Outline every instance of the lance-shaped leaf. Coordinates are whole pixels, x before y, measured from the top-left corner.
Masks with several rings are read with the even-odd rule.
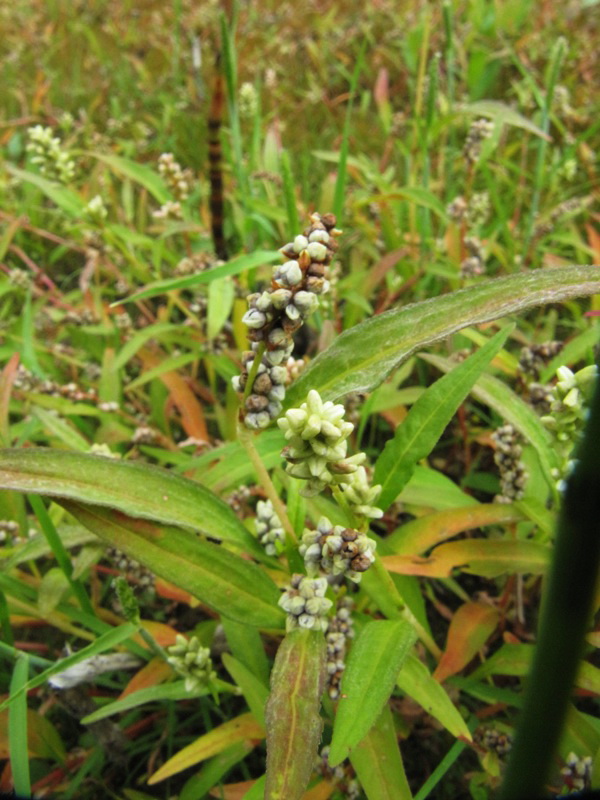
[[[268,575],[256,565],[228,551],[223,547],[203,540],[186,531],[162,526],[146,520],[134,519],[117,511],[61,499],[60,503],[84,525],[111,546],[123,551],[161,577],[189,592],[214,610],[235,620],[259,627],[282,628],[284,615],[277,605],[280,593]]]
[[[458,568],[465,572],[491,578],[507,573],[520,573],[543,574],[547,569],[552,551],[548,545],[533,541],[509,540],[467,539],[440,545],[429,556],[397,555],[382,557],[382,562],[388,571],[406,575],[417,575],[429,577],[450,577],[453,569]]]
[[[326,644],[322,632],[297,629],[289,632],[279,647],[271,676],[271,690],[266,709],[267,737],[267,768],[264,800],[300,800],[310,779],[314,766],[323,725],[319,712],[325,677]]]
[[[448,632],[446,647],[441,659],[436,668],[433,677],[441,683],[450,676],[458,672],[471,661],[483,646],[496,627],[499,617],[499,612],[493,607],[482,603],[468,602],[459,607],[453,616]]]
[[[232,719],[212,730],[181,750],[152,775],[148,782],[151,785],[155,784],[225,750],[238,742],[242,742],[263,739],[264,731],[251,714],[247,713]]]
[[[217,539],[227,541],[263,559],[263,554],[259,545],[244,527],[230,507],[204,487],[190,480],[153,466],[110,459],[100,456],[48,449],[0,449],[0,488],[65,499],[116,509],[130,516],[201,531]]]
[[[297,406],[305,399],[310,389],[316,389],[324,400],[334,400],[352,391],[370,391],[385,379],[399,364],[413,353],[463,328],[523,311],[530,307],[559,302],[571,298],[600,293],[600,275],[594,266],[573,266],[557,269],[538,269],[494,280],[375,316],[341,334],[330,347],[315,359],[288,390],[285,407]]]
[[[512,328],[508,327],[498,333],[474,354],[428,388],[416,401],[405,419],[396,429],[394,437],[387,442],[375,465],[373,481],[383,487],[377,504],[384,510],[392,503],[408,482],[418,461],[429,455],[458,408],[487,365],[502,347]]]
[[[389,550],[398,555],[418,554],[459,533],[485,526],[519,522],[524,519],[524,515],[515,505],[498,503],[453,509],[427,514],[403,525],[386,538],[386,544]]]
[[[462,736],[471,742],[472,737],[465,721],[440,683],[433,678],[425,664],[415,655],[411,653],[406,659],[397,678],[397,684],[400,689],[419,704],[428,713],[433,716],[451,733],[456,737]]]
[[[340,699],[335,719],[329,759],[330,765],[334,767],[347,757],[349,752],[364,738],[375,723],[393,690],[402,665],[417,637],[411,625],[403,620],[374,621],[366,625],[352,647],[342,679]]]
[[[350,759],[368,800],[408,800],[412,797],[405,773],[392,714],[389,707],[385,706],[369,732],[352,752]]]

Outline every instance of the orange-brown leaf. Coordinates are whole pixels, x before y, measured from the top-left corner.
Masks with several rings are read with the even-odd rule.
[[[455,613],[450,624],[445,649],[433,675],[440,683],[450,676],[455,674],[465,667],[480,650],[496,627],[499,617],[499,612],[491,606],[480,603],[468,602],[459,608]]]
[[[172,669],[164,659],[157,657],[151,660],[134,675],[120,695],[118,699],[122,699],[133,692],[160,684],[172,674]]]
[[[550,559],[551,551],[549,547],[538,542],[514,540],[501,540],[469,539],[440,545],[427,557],[408,555],[383,556],[382,561],[387,570],[401,574],[443,578],[450,577],[453,569],[459,568],[465,572],[491,578],[507,573],[511,574],[522,573],[541,574],[545,572]]]

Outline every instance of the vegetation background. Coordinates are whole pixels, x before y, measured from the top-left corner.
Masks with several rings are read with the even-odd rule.
[[[295,355],[309,362],[357,324],[406,305],[485,285],[490,278],[523,277],[478,314],[478,294],[466,295],[463,317],[449,306],[420,327],[415,346],[378,367],[377,388],[342,392],[355,450],[364,449],[380,483],[387,470],[380,456],[419,399],[477,348],[490,347],[446,421],[440,410],[427,441],[411,453],[407,480],[394,477],[383,517],[370,527],[384,559],[423,556],[448,538],[464,543],[438,570],[385,564],[437,649],[437,658],[417,644],[370,741],[372,763],[400,740],[406,780],[375,776],[357,759],[333,770],[322,760],[304,797],[492,798],[501,782],[535,642],[542,588],[560,503],[551,469],[563,469],[585,419],[587,383],[565,443],[539,421],[557,395],[556,368],[584,369],[594,363],[600,295],[589,272],[566,273],[564,294],[549,295],[553,268],[600,263],[598,220],[598,4],[597,0],[428,2],[163,2],[25,0],[0,5],[0,367],[0,443],[6,448],[50,447],[72,455],[93,451],[129,463],[159,465],[217,494],[253,535],[257,501],[266,498],[265,484],[236,438],[239,398],[230,386],[247,343],[245,295],[268,284],[276,250],[303,230],[312,212],[335,212],[343,232],[331,271],[331,290],[297,339]],[[0,711],[0,790],[63,798],[250,798],[262,796],[264,703],[270,669],[282,635],[276,624],[246,628],[215,609],[143,559],[99,543],[67,501],[92,503],[106,476],[101,469],[77,497],[51,483],[72,462],[72,486],[83,462],[56,459],[43,480],[11,484],[9,460],[0,462],[0,693],[11,706]],[[598,630],[592,624],[548,788],[555,794],[600,784]],[[329,497],[303,500],[281,466],[281,433],[273,427],[256,438],[256,448],[300,537],[305,521],[337,513]],[[219,689],[190,698],[163,657],[180,632],[210,648]],[[46,679],[59,660],[85,648],[87,656],[120,656],[105,674],[94,661],[87,683],[52,689]],[[357,632],[391,612],[373,586],[355,595]],[[136,519],[147,498],[162,492],[145,477],[116,508]],[[135,589],[142,625],[128,617],[112,581],[122,574]],[[512,544],[463,570],[483,539]],[[262,566],[281,588],[286,577],[271,557]],[[326,699],[324,741],[331,741],[334,703]],[[312,386],[306,376],[291,393],[297,406]],[[327,370],[342,374],[345,362],[334,348]],[[538,291],[548,305],[537,309],[524,295]],[[442,327],[446,312],[460,319],[450,333]],[[443,407],[443,385],[425,401]],[[190,521],[157,516],[156,523],[185,526]],[[517,324],[510,331],[492,319],[508,316]],[[138,690],[147,692],[135,705],[125,700]]]

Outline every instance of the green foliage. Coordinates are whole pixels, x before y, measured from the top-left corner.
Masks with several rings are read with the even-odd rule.
[[[0,762],[3,790],[93,800],[98,790],[130,800],[218,797],[383,800],[517,797],[521,791],[562,793],[593,784],[600,774],[598,634],[586,631],[599,603],[591,598],[598,566],[596,420],[577,454],[592,393],[598,336],[600,238],[594,228],[598,96],[590,68],[597,48],[588,3],[539,7],[528,1],[427,4],[407,10],[394,3],[251,4],[204,2],[124,4],[108,0],[74,9],[56,2],[16,4],[3,14],[0,170]]]

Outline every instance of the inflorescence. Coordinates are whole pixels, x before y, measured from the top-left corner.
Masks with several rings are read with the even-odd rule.
[[[168,648],[169,656],[167,660],[177,673],[185,678],[185,690],[191,692],[197,691],[208,686],[216,677],[216,673],[213,669],[209,648],[203,647],[195,635],[189,640],[179,633],[176,637],[176,643]]]
[[[294,346],[293,335],[318,306],[318,297],[329,290],[327,269],[337,248],[336,236],[341,232],[335,228],[336,220],[333,214],[320,215],[314,212],[309,228],[280,250],[287,261],[273,270],[271,286],[261,293],[253,293],[247,297],[249,308],[242,320],[249,329],[248,336],[252,343],[252,351],[243,355],[243,373],[233,379],[233,388],[239,392],[245,391],[248,377],[253,365],[256,352],[262,343],[266,347],[258,372],[245,402],[245,425],[252,429],[266,428],[280,412],[285,390],[283,381],[275,382],[275,391],[262,376],[266,371],[273,384],[272,368],[283,364],[291,355]]]

